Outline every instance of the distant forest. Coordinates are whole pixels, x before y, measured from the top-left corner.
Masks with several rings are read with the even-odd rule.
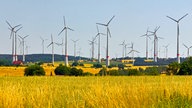
[[[135,60],[134,66],[135,65],[140,66],[149,65],[147,66],[154,65],[167,65],[171,63],[176,61],[176,58],[162,59],[163,58],[159,59],[158,58],[158,62],[147,62],[143,61],[145,60],[144,56],[143,58],[142,57],[138,57],[134,58]],[[25,56],[26,62],[43,62],[48,63],[52,61],[52,54],[30,54]],[[11,64],[12,59],[12,55],[8,54],[0,54],[0,62],[3,61],[10,62]],[[57,61],[64,61],[64,55],[61,55],[55,54],[54,58],[56,62]],[[90,60],[90,58],[82,57],[78,57],[80,56],[76,57],[76,60],[86,60],[86,61]],[[112,58],[112,61],[121,61],[122,59],[123,58]],[[73,56],[69,56],[69,61],[71,61],[75,60],[75,57]],[[22,61],[22,55],[18,55],[18,60]],[[181,58],[181,62],[183,62],[185,59],[186,58]],[[124,59],[132,59],[129,57],[125,58]]]

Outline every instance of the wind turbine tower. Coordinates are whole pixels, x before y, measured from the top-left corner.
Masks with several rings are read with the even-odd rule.
[[[177,20],[169,16],[167,16],[168,18],[176,22],[177,24],[177,62],[180,63],[180,59],[179,46],[179,32],[180,34],[179,27],[179,23],[182,19],[188,15],[189,14],[185,14],[184,16]]]
[[[111,34],[109,29],[109,25],[112,20],[115,16],[113,16],[109,21],[107,24],[97,23],[96,24],[104,26],[107,28],[107,41],[106,45],[107,43],[106,48],[106,65],[107,69],[110,64],[109,57],[109,44],[108,46],[109,42],[109,34],[111,38]]]
[[[24,36],[26,37],[22,37],[19,35],[17,35],[21,38],[22,42],[22,46],[23,52],[22,50],[23,55],[22,53],[23,57],[23,62],[25,62],[25,54],[24,50],[25,46],[25,41],[23,40],[29,36],[29,35]]]
[[[101,35],[106,35],[104,34],[99,32],[99,30],[98,26],[96,26],[97,28],[97,34],[95,38],[98,37],[98,63],[101,63],[101,38],[100,40]]]
[[[74,61],[76,61],[76,45],[79,40],[72,40],[74,44],[74,59],[75,57]]]
[[[143,35],[140,37],[146,37],[146,57],[147,61],[149,57],[148,56],[149,54],[148,51],[149,53],[148,48],[148,39],[150,39],[149,35],[150,36],[152,36],[147,33],[149,32],[147,28],[147,32]]]
[[[92,40],[87,40],[89,41],[91,46],[92,46],[91,51],[91,58],[93,62],[94,58],[94,49],[95,39],[97,38],[92,38]]]
[[[184,44],[182,45],[187,48],[187,57],[189,57],[189,53],[191,48],[192,48],[192,46],[189,47]]]
[[[17,55],[17,47],[16,49],[17,46],[16,41],[17,43],[17,39],[16,35],[17,37],[16,33],[23,27],[21,27],[15,31],[15,28],[16,28],[22,25],[20,24],[13,27],[14,26],[10,26],[12,25],[7,21],[6,22],[10,28],[7,29],[11,30],[10,38],[12,38],[12,59],[13,57],[12,62],[13,62],[18,60]]]
[[[67,31],[68,29],[72,31],[74,31],[74,30],[70,28],[67,26],[66,27],[65,17],[63,17],[64,22],[64,26],[62,30],[58,35],[60,35],[65,29],[65,66],[68,66],[68,50],[67,37]]]
[[[158,39],[157,34],[156,34],[160,27],[161,26],[157,27],[156,28],[154,31],[155,32],[148,31],[152,33],[153,33],[154,37],[154,62],[157,62],[158,51],[158,47],[157,43]]]

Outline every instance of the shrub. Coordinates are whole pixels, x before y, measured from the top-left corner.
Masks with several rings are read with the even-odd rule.
[[[119,75],[119,71],[117,70],[110,70],[106,73],[108,73],[108,75],[114,76],[118,76]]]
[[[78,66],[80,64],[76,61],[72,63],[72,66]]]
[[[187,60],[182,63],[181,62],[181,66],[179,72],[176,74],[181,75],[192,75],[192,57],[188,58]]]
[[[30,66],[26,68],[25,67],[25,71],[24,75],[27,76],[44,76],[45,75],[45,71],[44,70],[41,66],[37,65],[32,65]]]
[[[128,69],[128,71],[127,75],[130,76],[136,76],[141,75],[141,72],[139,70],[135,69]]]
[[[61,64],[57,67],[56,67],[55,71],[54,69],[55,75],[70,75],[70,68],[66,66],[64,66]]]
[[[86,72],[81,75],[83,76],[92,76],[95,75],[89,72]]]
[[[174,62],[170,64],[169,63],[167,70],[168,73],[167,74],[171,75],[171,74],[175,75],[178,74],[180,68],[180,64],[178,62]]]
[[[147,75],[160,75],[160,72],[158,72],[158,67],[149,67],[147,68],[146,68],[144,72],[146,76]]]
[[[118,69],[120,70],[124,69],[125,65],[123,64],[118,64]]]
[[[102,68],[99,72],[99,75],[102,76],[106,76],[107,74],[107,69],[106,68]]]
[[[99,63],[95,64],[93,64],[93,67],[98,68],[102,68],[102,65]]]
[[[70,70],[70,75],[73,76],[82,76],[83,72],[83,70],[82,69],[72,68]]]

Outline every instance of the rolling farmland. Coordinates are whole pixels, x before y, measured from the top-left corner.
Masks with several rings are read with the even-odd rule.
[[[51,77],[47,76],[48,77],[0,77],[0,96],[1,94],[0,102],[1,100],[0,107],[22,107],[20,108],[29,107],[42,107],[51,108],[66,107],[64,108],[79,107],[84,108],[90,107],[94,108],[103,107],[107,108],[116,107],[131,107],[137,108],[144,107],[142,108],[159,107],[192,107],[192,101],[191,99],[192,95],[192,77],[188,76],[150,76],[114,77],[106,76],[108,77],[59,77],[55,76]]]

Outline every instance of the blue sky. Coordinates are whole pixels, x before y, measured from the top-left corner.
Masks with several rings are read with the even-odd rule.
[[[23,28],[17,33],[23,36],[30,35],[26,40],[26,44],[30,47],[28,53],[32,54],[33,53],[37,54],[42,52],[40,36],[44,38],[48,39],[45,43],[46,47],[50,42],[50,35],[53,34],[55,42],[61,42],[61,40],[64,35],[58,36],[58,33],[62,30],[63,24],[63,16],[67,17],[66,18],[66,22],[68,26],[76,31],[69,31],[68,35],[69,47],[69,55],[73,55],[73,44],[71,39],[79,39],[77,49],[81,48],[82,56],[90,57],[90,50],[91,46],[89,45],[88,40],[90,40],[97,34],[96,25],[97,22],[102,23],[107,23],[110,18],[115,14],[115,17],[109,26],[111,31],[112,36],[109,42],[109,53],[110,57],[120,57],[122,54],[122,48],[119,44],[124,40],[128,43],[134,42],[134,49],[141,52],[135,56],[144,57],[145,55],[145,38],[139,37],[144,34],[149,26],[149,30],[154,30],[157,25],[161,27],[157,33],[157,36],[165,38],[159,41],[160,53],[160,57],[164,57],[165,54],[163,46],[169,44],[168,57],[176,57],[176,23],[172,21],[166,17],[168,15],[176,19],[177,19],[188,13],[189,15],[184,19],[180,23],[180,52],[181,56],[186,56],[187,50],[182,44],[184,43],[188,46],[192,46],[192,9],[191,7],[192,1],[188,0],[183,1],[181,0],[1,0],[0,7],[0,54],[11,54],[11,39],[9,39],[10,32],[8,29],[8,25],[4,22],[7,20],[13,25],[22,24]],[[102,37],[101,47],[102,53],[102,57],[106,58],[105,55],[106,37]],[[62,48],[56,46],[54,53],[61,54]],[[51,48],[45,48],[45,53],[51,53]],[[105,33],[106,29],[100,26],[99,28],[101,32]],[[153,47],[152,43],[153,37],[149,44],[149,50]],[[95,59],[97,56],[97,45],[95,45]]]

